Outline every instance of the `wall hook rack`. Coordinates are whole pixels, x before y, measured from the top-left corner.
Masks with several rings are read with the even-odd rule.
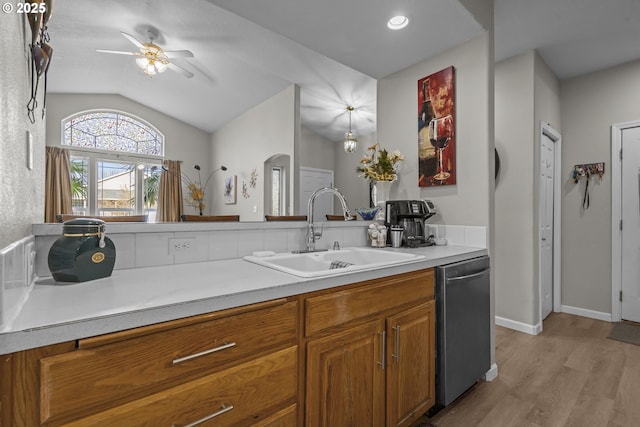
[[[575,183],[578,183],[580,179],[584,177],[589,178],[593,175],[598,175],[601,179],[605,172],[605,164],[603,161],[598,163],[582,164],[578,164],[574,165],[572,176]]]
[[[581,178],[586,177],[586,181],[585,190],[582,203],[582,206],[585,210],[589,208],[590,204],[589,185],[591,175],[598,175],[601,179],[604,174],[605,170],[605,162],[598,162],[600,163],[580,164],[574,165],[574,167],[572,175],[575,183],[577,184]]]

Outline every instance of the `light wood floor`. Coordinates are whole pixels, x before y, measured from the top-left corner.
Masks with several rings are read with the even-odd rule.
[[[530,427],[543,426],[612,427],[616,426],[633,427],[640,426],[640,346],[629,344],[607,339],[612,323],[559,313],[553,313],[544,321],[542,334],[533,336],[496,326],[496,361],[498,365],[498,378],[491,382],[481,382],[456,401],[428,421],[439,427],[467,427],[476,426],[499,427],[505,426]]]

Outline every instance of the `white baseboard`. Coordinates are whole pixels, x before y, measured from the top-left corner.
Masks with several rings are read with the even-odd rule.
[[[561,305],[560,310],[564,313],[600,320],[605,321],[612,322],[612,317],[611,313],[607,313],[590,310],[571,306]]]
[[[492,363],[490,370],[485,373],[484,377],[485,381],[489,381],[488,382],[492,381],[498,377],[498,367],[496,363]]]
[[[538,335],[542,330],[542,324],[532,325],[517,321],[497,316],[495,316],[495,323],[496,325],[504,327],[532,335]]]

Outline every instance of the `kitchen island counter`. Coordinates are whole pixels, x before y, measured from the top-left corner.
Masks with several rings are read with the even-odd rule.
[[[304,279],[239,259],[117,270],[110,277],[82,283],[55,283],[52,278],[41,279],[35,284],[27,300],[17,316],[0,334],[0,355],[8,353],[172,320],[215,311],[334,287],[382,277],[414,271],[486,255],[487,248],[448,245],[413,249],[385,249],[421,254],[426,257],[409,263],[328,277]]]

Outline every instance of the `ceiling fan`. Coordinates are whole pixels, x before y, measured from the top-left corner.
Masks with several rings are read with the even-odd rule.
[[[150,30],[146,30],[150,41],[147,43],[142,43],[130,34],[123,32],[121,34],[139,48],[139,52],[118,51],[99,49],[95,49],[99,52],[135,56],[137,65],[142,69],[144,73],[151,77],[159,73],[165,72],[167,68],[179,73],[188,78],[194,77],[194,74],[189,71],[170,62],[169,59],[174,58],[186,58],[194,56],[192,52],[188,50],[165,51],[153,42],[159,38],[157,34]]]

